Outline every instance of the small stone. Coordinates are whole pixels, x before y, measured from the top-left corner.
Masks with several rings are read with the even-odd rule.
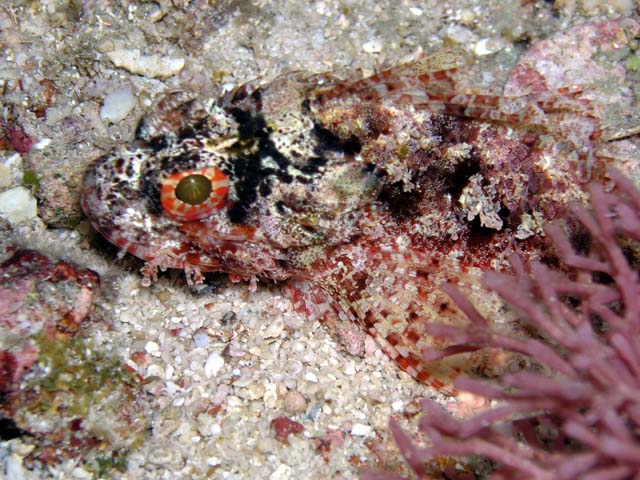
[[[12,182],[11,171],[9,167],[3,164],[0,164],[0,188],[5,188],[11,185]]]
[[[237,390],[237,395],[241,398],[248,400],[257,400],[263,398],[264,394],[265,394],[266,390],[263,384],[259,383],[253,383],[244,388]]]
[[[0,216],[5,218],[11,224],[16,224],[26,222],[32,220],[37,217],[37,205],[36,200],[29,189],[25,187],[19,186],[0,193]]]
[[[212,352],[208,357],[205,363],[204,369],[206,377],[210,379],[216,376],[220,371],[224,365],[225,361],[223,357],[217,352]]]
[[[100,110],[100,116],[103,121],[114,123],[119,122],[125,118],[135,106],[136,101],[130,89],[126,88],[121,88],[107,95],[104,99],[103,104]]]
[[[372,40],[363,44],[363,48],[364,52],[369,53],[380,53],[382,50],[382,45],[381,41],[377,40]]]
[[[185,64],[184,58],[170,57],[165,57],[158,55],[142,55],[139,49],[117,49],[106,53],[106,54],[117,67],[123,68],[131,73],[138,74],[148,77],[155,78],[167,78],[181,72]]]
[[[291,467],[285,464],[280,464],[269,477],[269,480],[287,480],[291,478]]]
[[[143,366],[145,366],[147,362],[147,355],[145,352],[141,351],[137,351],[132,353],[130,357],[132,361],[138,365]]]
[[[284,329],[284,322],[282,318],[277,318],[272,321],[267,327],[264,333],[264,339],[271,338],[278,338]]]
[[[316,375],[312,372],[308,372],[304,374],[303,377],[306,381],[313,383],[318,383],[318,379]]]
[[[265,393],[263,397],[263,401],[265,406],[270,409],[276,408],[278,402],[277,385],[272,382],[267,382],[265,385]]]
[[[89,471],[81,467],[75,467],[71,473],[72,478],[80,480],[89,480],[93,478],[93,474]]]
[[[159,354],[159,348],[160,348],[158,343],[154,341],[148,341],[145,346],[145,351],[151,355],[156,356]]]
[[[305,323],[305,319],[302,315],[294,314],[287,314],[284,318],[284,322],[287,327],[293,330],[298,330],[303,327]]]
[[[147,18],[153,23],[155,23],[159,21],[165,16],[165,12],[163,12],[161,8],[157,7],[153,7],[147,14]]]
[[[356,436],[368,436],[372,434],[373,433],[373,429],[371,426],[358,423],[357,423],[355,424],[354,424],[351,430],[351,435]]]
[[[336,334],[337,338],[347,351],[350,354],[356,356],[363,356],[364,352],[364,342],[367,335],[354,322],[338,322],[336,329]]]
[[[286,417],[279,417],[271,420],[271,426],[275,431],[275,438],[279,441],[283,443],[288,444],[288,435],[295,433],[300,433],[304,431],[304,426],[298,422],[292,420]]]
[[[474,48],[474,52],[476,56],[483,56],[493,54],[505,48],[505,43],[497,39],[487,38],[482,39],[476,43]]]
[[[341,447],[344,443],[344,438],[345,436],[343,432],[339,430],[328,429],[325,435],[321,437],[314,438],[314,443],[316,450],[323,458],[325,462],[329,461],[331,450],[335,447]]]
[[[149,377],[160,377],[160,378],[164,377],[164,370],[160,365],[154,364],[150,364],[146,371],[146,376]]]
[[[472,31],[467,28],[456,24],[452,24],[447,27],[445,34],[445,39],[449,44],[458,45],[467,45],[473,42],[477,37]]]
[[[23,154],[28,153],[35,142],[29,135],[27,135],[22,126],[17,124],[6,126],[5,132],[5,136],[11,145],[17,153]]]
[[[298,391],[293,390],[286,393],[284,400],[284,405],[286,410],[290,413],[295,414],[305,412],[307,408],[308,403],[304,396]]]
[[[355,363],[353,362],[349,362],[346,366],[344,372],[345,374],[350,376],[355,374],[356,372]]]
[[[463,25],[467,26],[471,26],[475,21],[476,20],[476,16],[472,9],[463,9],[460,13],[460,21]]]
[[[205,332],[202,328],[195,333],[194,334],[192,338],[196,347],[201,348],[205,348],[209,345],[210,341],[210,338],[206,331]]]
[[[211,425],[210,435],[214,437],[219,437],[222,433],[222,428],[220,424],[218,423]]]

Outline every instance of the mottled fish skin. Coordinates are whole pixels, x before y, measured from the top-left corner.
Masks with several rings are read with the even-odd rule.
[[[459,91],[454,77],[461,62],[455,58],[429,57],[380,72],[370,77],[339,80],[327,75],[284,74],[268,84],[248,83],[214,101],[178,94],[168,97],[138,127],[136,141],[92,162],[84,178],[82,206],[95,228],[119,248],[146,261],[144,276],[154,278],[158,267],[185,269],[193,281],[201,281],[201,272],[222,271],[237,279],[287,280],[286,288],[297,309],[332,326],[337,321],[354,321],[376,338],[387,354],[416,379],[449,394],[456,392],[449,382],[461,371],[481,368],[482,357],[452,357],[446,362],[430,364],[421,358],[427,349],[447,347],[440,339],[429,336],[424,329],[431,322],[457,323],[465,320],[439,286],[444,281],[475,286],[483,268],[506,268],[508,255],[516,251],[529,257],[540,255],[542,223],[563,214],[569,201],[585,199],[581,181],[587,166],[591,176],[599,175],[606,161],[595,154],[600,138],[599,125],[576,87],[512,98]],[[179,199],[178,186],[187,177],[204,189],[204,197],[191,203]]]

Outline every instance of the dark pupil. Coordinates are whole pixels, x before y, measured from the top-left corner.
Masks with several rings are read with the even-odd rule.
[[[198,174],[192,174],[181,179],[176,188],[175,193],[176,197],[180,200],[191,205],[197,205],[202,203],[208,199],[212,189],[211,181],[206,176]]]

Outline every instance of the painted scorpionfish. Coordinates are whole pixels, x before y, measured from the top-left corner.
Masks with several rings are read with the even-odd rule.
[[[92,162],[84,178],[82,206],[96,229],[117,247],[146,261],[144,276],[154,278],[158,268],[184,269],[191,281],[202,282],[202,272],[225,271],[235,280],[287,281],[286,289],[296,309],[331,326],[343,321],[355,322],[376,339],[388,355],[411,376],[446,393],[454,393],[449,381],[462,371],[477,368],[480,361],[454,355],[436,364],[424,361],[424,352],[447,347],[443,340],[428,335],[425,326],[432,322],[457,323],[465,319],[439,287],[445,281],[473,285],[486,268],[505,269],[509,252],[541,256],[541,224],[566,212],[568,201],[584,200],[584,177],[602,175],[607,160],[596,153],[603,140],[599,121],[579,86],[550,87],[532,67],[520,62],[510,77],[526,84],[525,94],[491,95],[460,89],[456,79],[463,62],[452,53],[418,59],[363,78],[338,79],[329,74],[286,73],[267,84],[247,83],[213,101],[174,93],[139,124],[136,141]]]

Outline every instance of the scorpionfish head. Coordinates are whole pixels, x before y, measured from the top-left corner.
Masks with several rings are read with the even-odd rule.
[[[137,130],[136,141],[94,161],[85,172],[81,202],[85,212],[97,230],[118,247],[160,268],[180,268],[192,271],[224,271],[241,278],[259,276],[278,280],[287,278],[317,259],[328,248],[347,241],[359,233],[359,220],[380,191],[380,175],[360,158],[361,145],[356,138],[340,139],[321,126],[309,109],[309,94],[327,78],[288,74],[265,86],[244,85],[214,101],[206,101],[175,94],[166,98],[155,112],[142,120]]]

